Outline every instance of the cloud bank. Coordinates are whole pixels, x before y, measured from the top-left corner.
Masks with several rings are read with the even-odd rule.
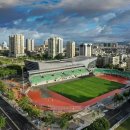
[[[128,0],[71,0],[38,0],[40,1],[34,0],[1,0],[0,3],[0,42],[8,41],[8,35],[19,33],[23,33],[27,38],[35,38],[37,42],[43,43],[43,40],[46,40],[49,36],[54,35],[58,35],[62,37],[66,40],[74,40],[78,42],[87,41],[115,41],[130,41],[130,36],[129,38],[130,32],[130,1]]]

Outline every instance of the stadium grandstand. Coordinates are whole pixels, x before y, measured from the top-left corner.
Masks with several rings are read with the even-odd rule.
[[[89,69],[94,68],[95,68],[97,58],[90,58],[82,56],[83,57],[79,56],[81,57],[77,57],[68,59],[59,60],[47,61],[36,61],[26,60],[25,63],[26,68],[28,71],[29,80],[31,84],[31,86],[36,86],[51,83],[63,81],[76,78],[81,77],[88,75],[89,75]]]
[[[104,74],[111,75],[120,76],[125,78],[130,79],[130,72],[121,71],[113,69],[109,69],[99,68],[95,68],[97,69],[93,69],[95,70],[93,71],[95,75],[100,74]]]

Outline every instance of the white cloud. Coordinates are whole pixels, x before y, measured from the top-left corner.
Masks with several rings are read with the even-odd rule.
[[[103,20],[107,21],[116,17],[116,14],[114,13],[109,13],[104,15],[103,15],[101,19],[102,20]]]
[[[95,17],[94,20],[95,22],[99,22],[99,18],[97,17]]]
[[[27,4],[32,4],[30,3],[37,1],[35,0],[0,0],[0,8],[3,8],[8,6],[12,6],[24,4],[26,5]]]
[[[18,34],[24,34],[25,38],[32,38],[38,40],[39,39],[43,39],[44,40],[48,38],[51,34],[47,33],[40,33],[36,31],[26,30],[18,29],[12,28],[14,29],[0,28],[0,43],[2,43],[4,41],[8,42],[8,39],[9,35]]]
[[[16,25],[17,25],[21,23],[22,19],[19,19],[12,22]]]
[[[19,2],[19,0],[0,0],[0,8],[4,8],[2,7],[13,5]]]
[[[59,6],[68,8],[78,10],[82,10],[87,9],[94,10],[92,9],[97,10],[107,10],[121,7],[125,6],[129,4],[130,4],[130,1],[128,0],[75,0],[77,1],[73,0],[62,0],[62,1],[59,5]]]
[[[125,6],[129,4],[130,4],[130,1],[128,0],[63,0],[57,4],[53,4],[52,5],[53,1],[48,0],[48,5],[40,4],[38,4],[33,6],[38,6],[42,7],[42,5],[45,9],[47,7],[54,8],[61,7],[66,8],[70,10],[79,10],[77,11],[86,10],[108,10],[117,8]],[[0,0],[0,8],[7,6],[11,6],[24,4],[25,5],[30,4],[31,6],[33,1],[34,2],[36,3],[42,1],[40,0]]]

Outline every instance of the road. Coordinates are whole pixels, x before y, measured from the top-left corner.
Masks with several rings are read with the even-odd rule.
[[[110,123],[110,127],[112,127],[123,118],[129,114],[130,112],[130,98],[128,101],[121,106],[113,110],[109,110],[109,111],[105,113],[105,117],[107,118]]]
[[[11,106],[4,100],[0,97],[0,106],[6,113],[13,121],[17,126],[18,126],[19,130],[37,130],[26,118],[21,115]],[[13,130],[15,130],[14,128]]]
[[[121,106],[113,110],[108,111],[105,116],[109,121],[112,128],[113,124],[114,125],[123,118],[130,113],[130,100],[129,100]]]
[[[2,115],[5,119],[6,117],[6,125],[3,129],[2,127],[2,130],[19,130],[17,128],[11,121],[5,113],[4,115],[3,109],[2,111],[0,107],[0,115]]]

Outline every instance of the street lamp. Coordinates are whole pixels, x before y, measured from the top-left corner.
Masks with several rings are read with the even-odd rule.
[[[21,65],[22,73],[22,88],[23,90],[22,90],[24,94],[24,79],[23,68],[25,66]]]

